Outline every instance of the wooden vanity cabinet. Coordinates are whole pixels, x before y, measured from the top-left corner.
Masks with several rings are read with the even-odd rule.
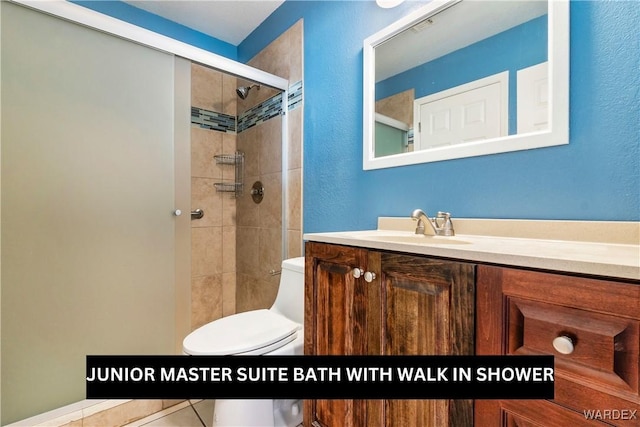
[[[306,245],[305,288],[305,354],[324,355],[469,355],[474,353],[475,264],[440,260],[418,256],[308,241]],[[304,404],[304,425],[316,427],[401,427],[442,427],[446,426],[465,427],[473,425],[473,402],[468,400],[306,400]]]
[[[479,400],[475,402],[475,422],[477,426],[568,426],[597,425],[640,426],[639,362],[640,342],[640,288],[638,284],[490,266],[479,265],[477,270],[476,307],[476,353],[480,355],[497,354],[513,355],[522,354],[551,354],[555,356],[555,398],[551,401]],[[570,345],[562,349],[569,354],[561,354],[554,346],[554,340],[559,337]],[[596,416],[594,421],[586,418],[585,410]]]

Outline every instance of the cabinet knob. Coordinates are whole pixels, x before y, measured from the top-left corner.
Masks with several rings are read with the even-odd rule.
[[[571,354],[574,350],[574,344],[572,339],[567,336],[563,335],[556,337],[553,341],[553,346],[556,351],[562,354],[566,355]]]
[[[371,283],[376,278],[376,274],[372,272],[368,271],[364,273],[364,280],[369,283]]]
[[[358,278],[359,278],[363,275],[364,271],[363,269],[359,268],[355,267],[357,268],[353,268],[352,273],[353,277],[357,279]]]

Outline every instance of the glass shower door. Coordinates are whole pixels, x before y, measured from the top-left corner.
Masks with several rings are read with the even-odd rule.
[[[2,425],[84,399],[85,355],[90,354],[175,354],[178,305],[185,299],[176,286],[176,224],[189,233],[188,213],[175,217],[176,199],[175,91],[176,64],[174,56],[2,1],[1,138],[1,325]],[[185,112],[188,139],[188,100]]]

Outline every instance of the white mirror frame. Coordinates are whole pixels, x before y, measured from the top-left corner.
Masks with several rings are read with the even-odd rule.
[[[375,47],[428,17],[463,0],[433,0],[429,3],[364,40],[363,57],[363,169],[368,170],[439,161],[569,144],[569,0],[549,0],[548,15],[549,104],[549,129],[543,131],[533,132],[462,144],[397,154],[381,157],[375,157],[374,125],[375,117]]]

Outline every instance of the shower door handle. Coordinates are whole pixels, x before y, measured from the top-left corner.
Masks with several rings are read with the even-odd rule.
[[[191,212],[191,219],[201,219],[204,215],[204,211],[201,209],[196,209],[192,211]]]

